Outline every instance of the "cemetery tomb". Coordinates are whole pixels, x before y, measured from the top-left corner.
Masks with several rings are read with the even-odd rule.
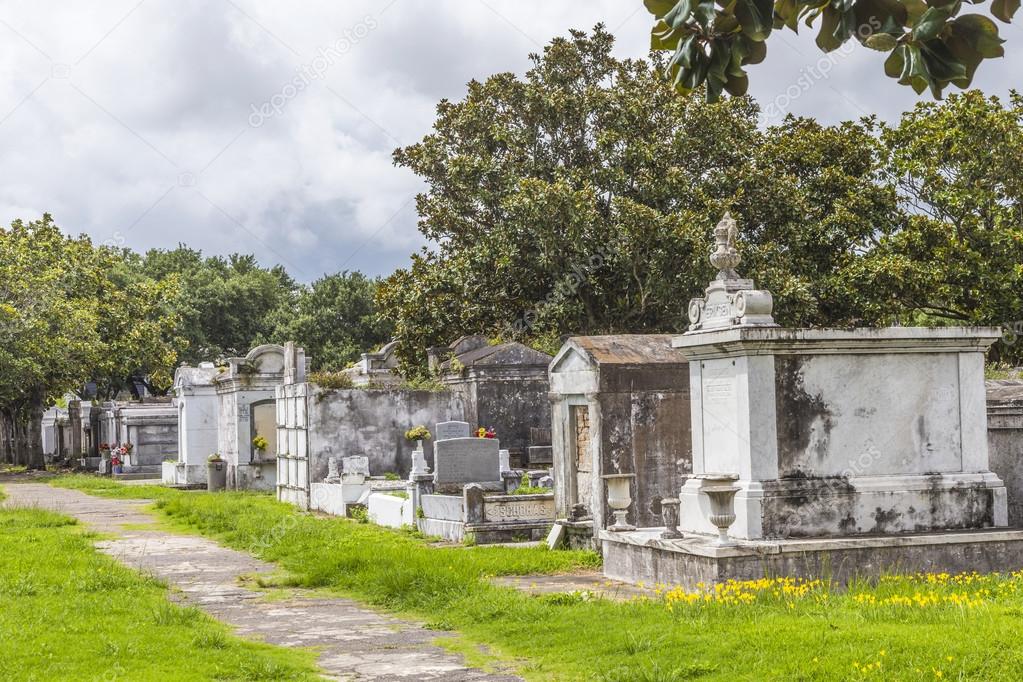
[[[690,405],[689,367],[682,353],[671,348],[671,335],[641,335],[570,337],[550,365],[550,380],[553,417],[551,437],[558,522],[566,526],[569,542],[574,546],[590,546],[595,533],[611,522],[602,475],[617,473],[635,473],[637,477],[633,492],[637,501],[629,511],[631,522],[639,527],[660,525],[660,499],[673,498],[691,470]]]
[[[692,401],[693,474],[680,489],[682,539],[662,539],[663,528],[600,533],[608,577],[686,585],[730,579],[754,579],[768,573],[793,576],[820,576],[826,571],[838,580],[887,571],[966,571],[1012,570],[1023,567],[1023,531],[1007,531],[1006,486],[989,468],[984,378],[984,353],[1000,332],[989,328],[897,328],[852,330],[782,329],[772,322],[772,296],[734,273],[740,259],[735,246],[736,224],[726,217],[715,231],[716,248],[710,260],[720,271],[703,298],[690,302],[690,330],[671,342],[689,361]],[[618,506],[633,504],[627,495],[618,497]]]
[[[268,429],[273,414],[277,387],[283,383],[286,369],[285,347],[269,344],[252,349],[245,357],[229,358],[223,372],[218,372],[214,380],[218,402],[218,443],[217,450],[227,463],[227,486],[232,489],[276,490],[277,460],[261,453],[254,447],[253,440],[258,434],[270,441],[275,441],[275,429],[264,434],[260,429]],[[280,442],[274,442],[272,447],[276,448]]]

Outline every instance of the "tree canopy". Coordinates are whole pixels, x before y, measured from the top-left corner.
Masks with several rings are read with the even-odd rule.
[[[167,375],[176,357],[169,337],[176,321],[169,309],[178,291],[174,278],[161,282],[123,277],[122,255],[107,247],[94,247],[88,238],[64,236],[48,214],[40,220],[26,223],[16,219],[9,228],[0,228],[0,429],[4,448],[12,444],[22,463],[40,466],[39,453],[33,444],[38,435],[38,421],[44,406],[64,393],[79,390],[84,383],[93,379],[102,391],[113,391],[134,376]]]
[[[816,42],[821,51],[832,52],[854,38],[866,47],[889,54],[883,66],[886,74],[920,93],[928,88],[936,99],[949,84],[968,89],[979,65],[986,59],[1002,57],[1005,53],[996,23],[985,14],[963,13],[964,3],[959,0],[731,0],[643,0],[646,7],[656,18],[651,41],[651,49],[672,51],[667,68],[676,87],[686,93],[705,86],[707,101],[716,101],[723,91],[737,96],[747,93],[748,79],[744,66],[762,62],[767,55],[767,41],[773,30],[787,28],[797,33],[801,21],[810,29],[819,24]],[[1020,6],[1020,0],[970,0],[973,6],[986,5],[992,17],[1009,24]]]
[[[347,271],[325,276],[300,289],[293,304],[287,308],[279,308],[271,318],[273,328],[268,338],[280,344],[292,339],[304,348],[314,367],[319,371],[338,371],[348,366],[363,353],[390,340],[391,324],[378,316],[374,301],[378,282],[360,273]]]
[[[678,95],[662,75],[664,62],[614,59],[611,36],[600,28],[551,41],[523,78],[504,73],[470,85],[463,101],[441,101],[433,131],[416,144],[395,151],[395,161],[423,177],[428,189],[418,199],[421,232],[433,243],[383,283],[378,299],[384,315],[393,320],[406,370],[422,372],[424,349],[472,332],[520,339],[555,350],[562,334],[672,332],[686,326],[685,303],[704,288],[712,273],[706,261],[711,226],[729,209],[741,222],[744,260],[741,271],[775,293],[778,322],[796,326],[851,326],[920,320],[929,324],[1010,322],[1019,308],[1021,146],[1019,97],[1008,106],[973,92],[939,105],[922,105],[892,127],[870,119],[833,126],[793,117],[764,131],[757,127],[757,105],[743,97],[708,105],[702,98]],[[982,158],[974,150],[994,144],[999,150]]]

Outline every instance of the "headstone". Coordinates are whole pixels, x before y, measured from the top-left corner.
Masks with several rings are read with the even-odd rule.
[[[485,492],[482,486],[475,484],[465,485],[463,491],[465,523],[484,523],[484,506]]]
[[[436,440],[445,440],[471,437],[470,426],[467,422],[457,421],[448,421],[436,423],[434,436]]]
[[[369,466],[369,458],[364,456],[351,456],[342,458],[343,466],[342,481],[346,483],[362,483],[370,475]]]
[[[510,463],[510,453],[508,449],[499,449],[499,470],[502,474],[507,471],[511,470]]]
[[[439,439],[434,446],[434,479],[437,484],[451,484],[496,482],[500,480],[499,441],[495,439],[467,438]]]
[[[338,466],[338,461],[336,457],[330,457],[328,460],[328,472],[324,482],[333,484],[340,483],[341,478]]]
[[[538,483],[540,488],[554,489],[554,480],[550,475],[545,475],[539,479]]]
[[[547,545],[550,550],[556,549],[564,543],[566,532],[565,526],[560,523],[554,523],[547,538]]]
[[[553,463],[553,449],[551,445],[545,446],[530,446],[528,449],[528,457],[530,466],[541,464],[545,464],[549,465]]]
[[[530,427],[530,446],[547,446],[552,444],[551,429],[549,428],[542,428]]]

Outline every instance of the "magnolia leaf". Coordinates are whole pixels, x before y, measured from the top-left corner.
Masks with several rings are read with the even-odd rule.
[[[717,11],[713,0],[706,0],[696,5],[693,11],[693,15],[699,25],[708,30],[712,27],[716,18]]]
[[[908,15],[907,7],[898,0],[859,0],[854,7],[857,22],[856,37],[865,44],[868,38],[881,33],[890,34],[895,37],[903,35],[903,28],[906,23]]]
[[[798,23],[800,15],[801,5],[799,0],[778,0],[775,5],[774,24],[775,28],[787,27],[793,31],[798,33]]]
[[[761,41],[767,39],[773,28],[773,15],[774,9],[773,0],[736,0],[734,12],[742,28],[744,34],[752,39]]]
[[[767,54],[767,46],[766,42],[760,41],[749,41],[744,39],[747,48],[746,53],[742,61],[743,65],[754,65],[763,62]]]
[[[890,34],[884,33],[877,33],[869,36],[863,41],[864,45],[871,49],[883,52],[889,52],[895,48],[898,44],[898,40]]]
[[[910,28],[918,24],[922,16],[927,12],[929,8],[927,4],[924,0],[901,0],[901,4],[905,6],[907,14],[906,20],[903,25],[908,28]]]
[[[661,18],[665,15],[677,4],[677,0],[644,0],[644,4],[649,12],[657,18]]]
[[[1015,14],[1019,9],[1021,5],[1021,0],[994,0],[991,9],[992,14],[997,18],[1006,23],[1010,23]]]
[[[950,12],[942,8],[932,7],[926,11],[913,28],[912,35],[913,40],[921,43],[935,39],[942,31],[951,15]]]
[[[983,58],[995,58],[1004,56],[1004,50],[1002,46],[1005,41],[1000,38],[997,25],[988,17],[977,14],[967,14],[959,17],[951,23],[951,34],[962,40]]]
[[[729,78],[724,87],[730,95],[738,97],[746,94],[749,86],[749,80],[747,75],[745,74],[738,76],[730,74]]]

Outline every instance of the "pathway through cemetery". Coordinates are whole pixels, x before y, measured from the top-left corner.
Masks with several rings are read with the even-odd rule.
[[[104,552],[134,568],[151,573],[179,590],[180,601],[203,609],[217,619],[234,626],[237,635],[287,647],[317,647],[321,653],[318,663],[333,680],[519,680],[513,675],[497,675],[466,668],[460,658],[431,643],[445,634],[363,608],[353,601],[341,598],[299,597],[268,601],[258,592],[238,585],[240,575],[273,573],[277,567],[198,536],[162,532],[153,524],[154,518],[142,509],[148,501],[94,498],[78,491],[51,487],[44,484],[5,484],[8,505],[45,507],[76,518],[110,537],[96,544]]]

